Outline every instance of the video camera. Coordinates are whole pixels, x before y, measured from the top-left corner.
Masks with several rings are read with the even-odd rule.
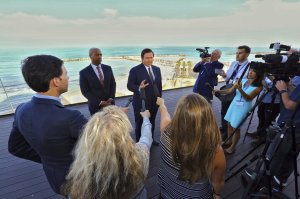
[[[264,73],[275,76],[276,81],[277,80],[281,80],[288,81],[289,77],[298,76],[300,76],[300,62],[299,64],[300,57],[300,53],[298,52],[294,52],[291,54],[285,53],[281,53],[281,51],[289,51],[291,50],[291,46],[284,45],[279,43],[274,43],[270,44],[270,49],[272,49],[276,50],[276,54],[256,55],[255,54],[255,58],[262,58],[265,62],[266,63],[258,62],[251,62],[249,67],[254,68],[259,70],[263,70]]]
[[[204,58],[211,57],[211,53],[210,55],[208,51],[209,47],[204,47],[204,49],[202,48],[196,48],[197,51],[199,51],[200,55],[199,54],[200,58]]]

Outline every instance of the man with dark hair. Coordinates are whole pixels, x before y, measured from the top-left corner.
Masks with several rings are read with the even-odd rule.
[[[136,139],[138,141],[141,135],[141,127],[143,120],[140,114],[142,108],[149,110],[151,114],[150,121],[152,125],[152,136],[154,139],[153,135],[155,127],[155,120],[158,108],[156,101],[157,97],[161,97],[162,93],[162,85],[161,72],[159,67],[153,65],[154,54],[152,50],[146,47],[141,53],[142,63],[134,67],[130,70],[128,79],[127,88],[134,93],[133,98],[133,105],[136,125],[135,129]],[[153,138],[153,145],[159,145]],[[144,108],[142,100],[145,103]]]
[[[83,96],[87,97],[90,114],[92,115],[98,111],[103,107],[109,105],[114,104],[114,100],[116,91],[116,83],[111,66],[106,65],[101,63],[102,61],[102,53],[100,49],[96,48],[91,48],[89,51],[89,56],[91,60],[91,64],[79,72],[80,78],[80,88]]]
[[[246,46],[247,45],[242,45],[237,48],[236,55],[236,61],[232,62],[229,68],[226,73],[221,74],[225,80],[226,84],[232,84],[236,82],[241,76],[244,70],[249,62],[248,57],[251,51],[250,47]],[[220,129],[222,134],[223,140],[226,139],[227,135],[228,123],[224,118],[229,107],[231,103],[231,101],[222,101],[221,108],[221,114],[222,126]],[[247,71],[242,78],[247,78]]]
[[[52,188],[56,193],[60,193],[60,187],[64,182],[70,166],[73,160],[72,151],[81,132],[83,125],[88,121],[79,111],[66,109],[60,102],[60,95],[68,90],[68,78],[67,71],[62,61],[56,57],[48,55],[37,55],[29,57],[23,61],[22,68],[23,77],[30,88],[36,92],[31,100],[18,106],[16,110],[13,125],[8,143],[8,149],[10,153],[18,157],[41,163],[49,183]]]

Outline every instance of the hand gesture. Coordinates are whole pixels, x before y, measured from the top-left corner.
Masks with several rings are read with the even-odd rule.
[[[150,84],[145,82],[147,81],[145,80],[143,80],[140,85],[139,87],[140,89],[144,88]]]
[[[159,97],[157,97],[156,105],[157,104],[159,106],[163,105],[164,103],[164,99]]]
[[[128,115],[129,107],[121,107],[121,109],[126,115],[127,113]]]
[[[237,89],[241,89],[242,87],[242,83],[238,81],[234,83],[234,87]]]
[[[149,110],[144,110],[146,111],[140,112],[140,113],[143,118],[148,117],[146,118],[150,118],[151,114],[150,114]]]
[[[224,70],[221,69],[220,72],[220,74],[218,74],[224,78],[226,78],[226,74]]]
[[[284,81],[280,80],[281,81],[277,81],[275,86],[277,86],[275,87],[279,90],[277,91],[287,90],[287,85]]]
[[[111,104],[113,100],[114,99],[110,98],[109,99],[105,101],[101,101],[99,105],[100,107],[104,107],[110,105],[111,105]]]

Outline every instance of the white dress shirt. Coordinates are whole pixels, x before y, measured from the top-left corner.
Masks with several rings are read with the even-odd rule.
[[[144,65],[149,76],[150,76],[148,69],[149,67],[152,73],[153,79],[155,82],[155,77],[154,73],[152,69],[152,66],[146,66]]]

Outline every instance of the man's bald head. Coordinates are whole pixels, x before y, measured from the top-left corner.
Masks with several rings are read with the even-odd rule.
[[[102,60],[102,53],[100,49],[98,48],[93,48],[95,47],[89,49],[89,56],[91,60],[92,64],[96,65],[97,66],[101,64]]]

